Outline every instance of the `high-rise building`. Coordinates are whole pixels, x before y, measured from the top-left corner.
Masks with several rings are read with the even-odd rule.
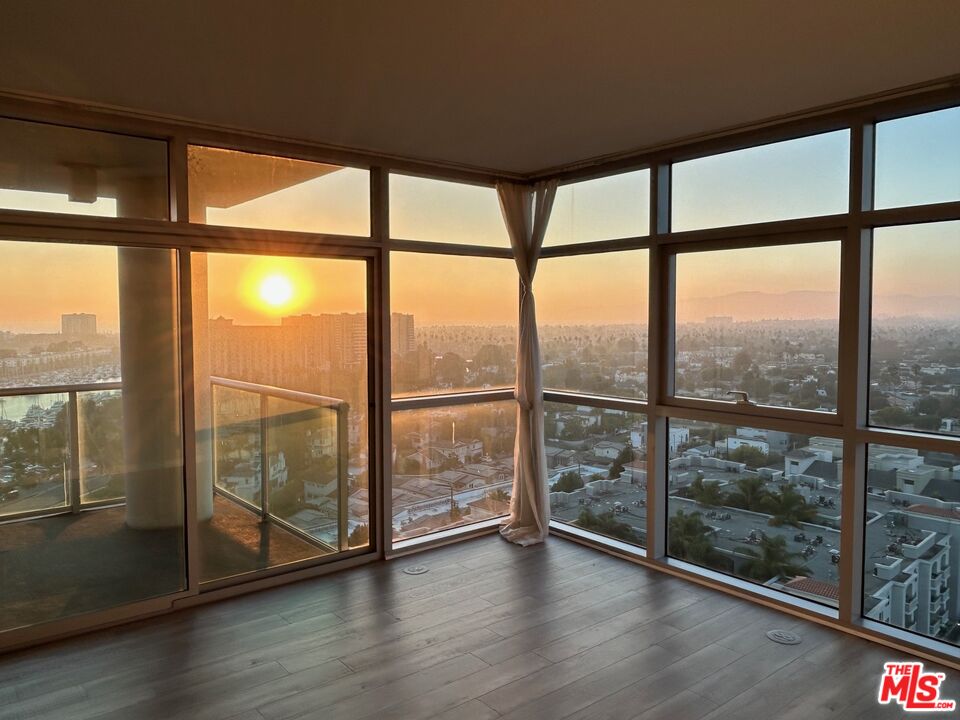
[[[61,314],[61,334],[67,336],[87,336],[96,335],[97,331],[97,319],[95,314],[83,313]]]
[[[366,355],[367,317],[365,313],[330,314],[289,316],[281,319],[284,341],[294,345],[293,353],[302,355],[301,360],[304,365],[315,364],[318,360],[339,365],[350,365],[361,361]]]
[[[400,354],[405,354],[412,351],[416,348],[414,316],[411,314],[407,314],[394,312],[391,316],[391,337],[393,346],[396,352]]]

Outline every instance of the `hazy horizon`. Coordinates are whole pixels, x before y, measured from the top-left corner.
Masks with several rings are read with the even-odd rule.
[[[677,253],[676,309],[678,322],[691,322],[730,314],[737,320],[834,318],[840,284],[840,241]],[[682,227],[717,226],[736,216],[741,223],[769,216],[785,217],[801,206],[812,212],[844,182],[839,169],[847,166],[845,134],[829,134],[678,163],[675,169],[685,186],[675,194],[673,216],[684,215]],[[97,315],[99,327],[108,333],[118,329],[117,248],[92,245],[0,240],[5,273],[0,295],[0,329],[18,332],[57,332],[63,313],[88,312]],[[276,324],[283,315],[366,311],[366,264],[360,260],[210,254],[210,317],[227,316],[242,324]],[[518,283],[513,259],[391,251],[391,300],[392,311],[414,314],[419,325],[503,325],[516,324]],[[955,316],[960,299],[960,221],[875,229],[872,278],[875,316]],[[541,324],[617,324],[645,321],[647,313],[648,253],[645,249],[541,259],[534,286]],[[494,188],[391,174],[391,231],[395,237],[509,247]],[[327,231],[348,232],[359,213],[355,196],[365,198],[364,172],[347,168],[226,208],[209,208],[209,221],[253,226],[294,227],[323,218]],[[646,233],[648,173],[643,170],[562,187],[547,234],[550,244]],[[960,113],[938,113],[881,124],[878,134],[878,188],[888,200],[902,189],[910,202],[920,202],[947,182],[944,165],[931,176],[916,177],[914,155],[926,152],[925,136],[947,137]],[[0,203],[55,212],[76,212],[76,204],[52,193],[5,191]],[[258,301],[253,286],[270,273],[279,273],[291,287],[290,301],[274,306]],[[116,209],[102,197],[87,209],[93,214],[115,215]],[[716,172],[723,168],[733,185],[718,184]],[[913,183],[906,190],[894,181],[900,172]],[[909,128],[923,126],[924,137],[909,134]],[[829,184],[819,174],[830,168]]]

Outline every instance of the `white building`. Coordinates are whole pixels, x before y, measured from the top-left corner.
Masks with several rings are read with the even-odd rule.
[[[304,502],[307,506],[322,510],[336,510],[338,503],[338,481],[335,479],[324,484],[308,481],[304,483]]]
[[[678,452],[680,447],[689,443],[690,433],[688,428],[680,426],[675,426],[671,425],[669,428],[668,439],[668,449],[670,454],[674,455]],[[641,450],[645,450],[647,445],[647,422],[640,423],[630,431],[631,444],[635,448]]]
[[[957,578],[959,553],[953,541],[960,527],[960,511],[931,500],[934,504],[912,505],[903,513],[908,528],[922,531],[922,537],[914,543],[901,543],[902,557],[888,556],[874,565],[873,576],[885,582],[880,588],[871,593],[865,608],[866,617],[934,637],[951,626],[958,616]]]
[[[728,454],[743,447],[747,447],[755,449],[765,455],[769,455],[770,448],[767,441],[750,437],[743,437],[739,436],[726,438],[726,450]]]
[[[237,464],[231,472],[219,478],[218,485],[229,492],[245,500],[252,502],[257,498],[261,488],[261,466],[259,457],[255,457],[252,461]],[[288,478],[288,470],[283,452],[280,452],[270,464],[270,474],[269,483],[271,488],[278,488],[286,485]]]
[[[593,446],[592,451],[595,456],[615,460],[626,447],[625,443],[604,440],[597,443]]]

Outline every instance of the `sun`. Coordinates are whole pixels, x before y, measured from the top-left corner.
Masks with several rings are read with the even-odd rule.
[[[291,280],[288,276],[279,273],[275,273],[265,277],[259,284],[259,298],[267,305],[274,308],[279,308],[285,306],[293,299],[294,293],[294,286]]]

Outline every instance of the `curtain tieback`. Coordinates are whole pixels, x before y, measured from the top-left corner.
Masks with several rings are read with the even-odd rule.
[[[514,391],[514,396],[519,405],[523,410],[528,411],[532,410],[533,406],[532,402],[528,395],[517,390]]]

